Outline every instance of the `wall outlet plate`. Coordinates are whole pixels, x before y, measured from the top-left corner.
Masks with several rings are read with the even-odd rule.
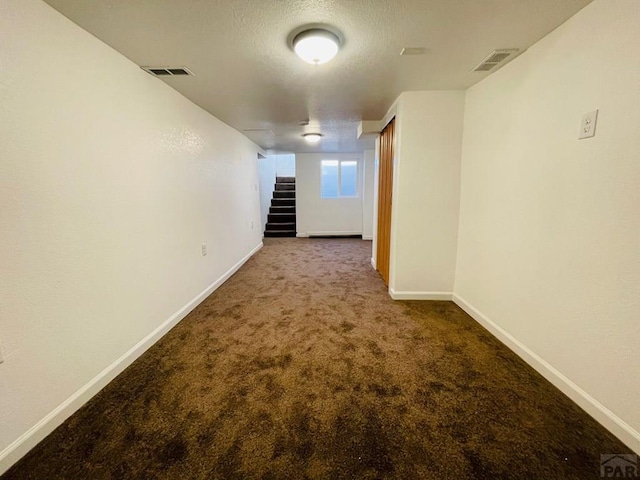
[[[3,363],[4,359],[4,357],[2,351],[2,346],[0,343],[0,364]]]
[[[583,139],[593,137],[595,134],[597,120],[598,114],[598,110],[593,110],[595,111],[588,112],[583,115],[581,123],[580,131],[578,139]]]
[[[205,243],[204,242],[201,246],[202,256],[206,256],[207,254],[207,244]]]

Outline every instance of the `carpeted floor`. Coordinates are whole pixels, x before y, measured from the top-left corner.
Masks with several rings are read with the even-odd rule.
[[[629,450],[451,302],[393,302],[370,264],[370,242],[355,240],[265,239],[265,248],[159,342],[1,478],[8,479],[374,479],[599,479],[600,453],[630,453]]]

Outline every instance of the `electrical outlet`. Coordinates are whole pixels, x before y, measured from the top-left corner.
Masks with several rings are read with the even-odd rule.
[[[583,139],[593,137],[595,134],[596,124],[597,122],[598,110],[594,110],[583,115],[580,129],[580,133],[578,139]]]
[[[251,221],[251,229],[255,228],[254,227],[254,223],[255,222]]]
[[[204,242],[201,246],[202,256],[206,256],[207,254],[207,244],[205,243]]]

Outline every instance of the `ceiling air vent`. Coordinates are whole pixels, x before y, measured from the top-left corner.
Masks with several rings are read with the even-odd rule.
[[[400,55],[403,56],[409,56],[424,55],[426,52],[426,48],[422,47],[406,47],[401,50]]]
[[[263,134],[269,136],[275,136],[274,130],[261,128],[256,128],[254,129],[244,129],[243,132],[250,134],[254,134],[261,135]]]
[[[506,63],[506,59],[511,59],[520,49],[499,49],[492,52],[478,65],[471,71],[480,71],[480,72],[493,70],[492,69],[500,64]]]
[[[155,76],[193,76],[194,74],[189,70],[185,67],[165,67],[145,66],[141,66],[142,69]]]

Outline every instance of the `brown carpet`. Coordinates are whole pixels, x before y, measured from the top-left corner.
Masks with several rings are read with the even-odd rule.
[[[370,242],[355,240],[265,239],[265,248],[160,341],[1,478],[8,479],[375,479],[598,479],[600,453],[630,453],[629,450],[451,302],[393,302],[370,264]]]

